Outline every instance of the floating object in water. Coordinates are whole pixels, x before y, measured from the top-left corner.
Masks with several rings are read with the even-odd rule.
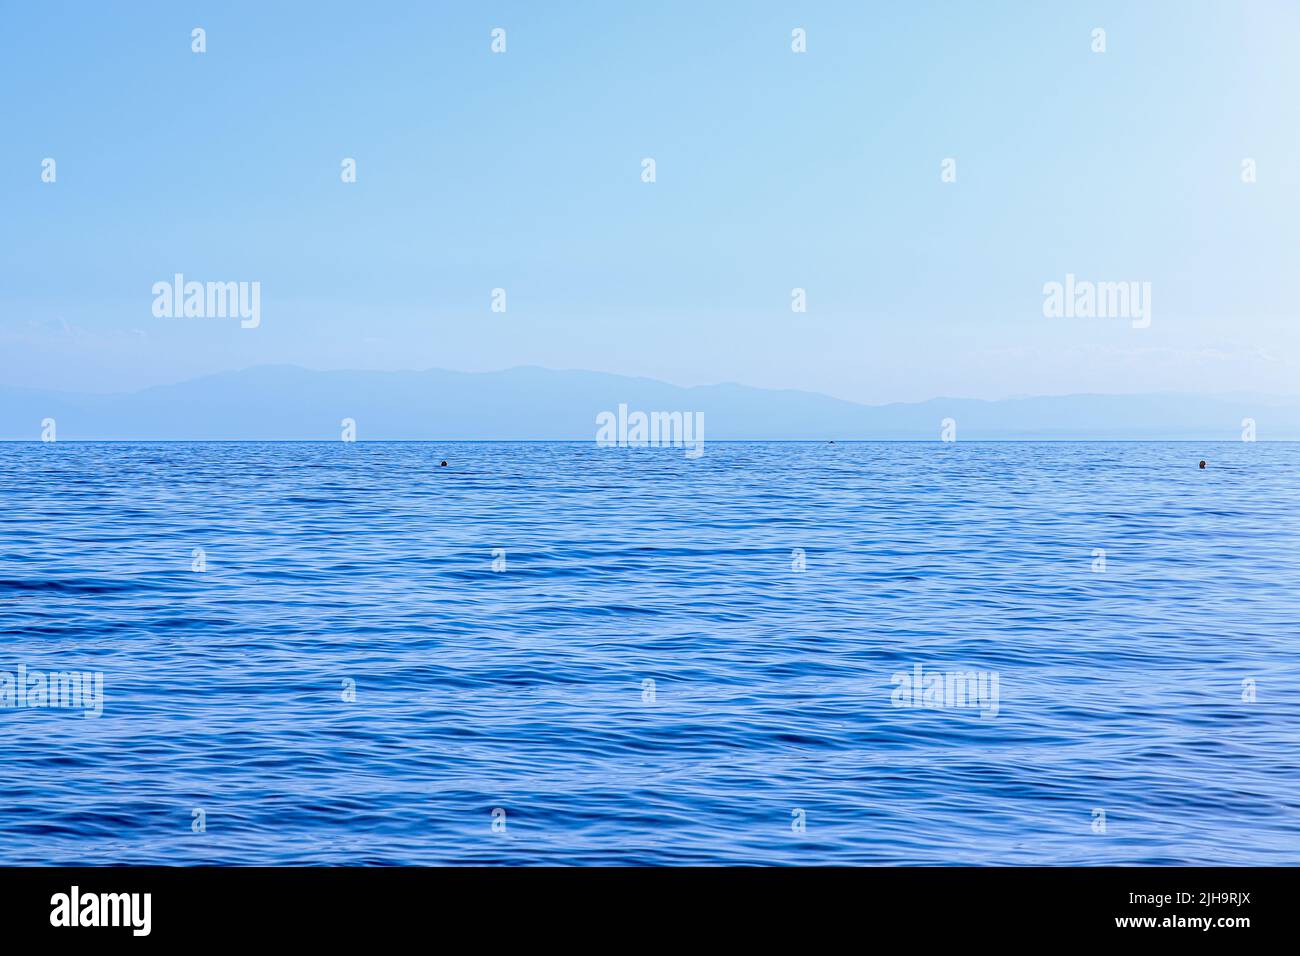
[[[1202,459],[1199,463],[1199,468],[1201,469],[1205,469],[1206,467],[1206,461]]]
[[[446,467],[448,464],[446,460],[442,460],[440,464],[440,467]]]

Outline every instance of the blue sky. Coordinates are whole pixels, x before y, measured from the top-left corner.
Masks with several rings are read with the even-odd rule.
[[[273,362],[324,368],[496,369],[525,364],[638,374],[687,385],[726,381],[814,390],[867,402],[1074,392],[1299,390],[1300,8],[1289,2],[1003,3],[259,3],[5,4],[0,13],[0,385],[115,391]],[[178,272],[193,280],[261,282],[262,324],[153,317],[151,285]],[[1065,278],[1152,283],[1152,323],[1043,316],[1043,284]],[[793,287],[807,289],[808,313],[790,311]],[[342,158],[356,158],[358,182],[340,182]],[[507,313],[489,311],[494,287],[507,289]],[[506,29],[507,53],[490,52],[492,28]],[[191,53],[193,27],[207,30],[207,53]],[[790,51],[794,27],[807,30],[807,54]],[[941,183],[940,163],[954,157],[958,181]],[[1256,160],[1258,182],[1241,182],[1242,159]],[[57,160],[57,182],[41,182],[43,158]],[[657,182],[641,182],[642,158],[656,160]],[[1106,53],[1090,50],[1095,27],[1106,29]]]

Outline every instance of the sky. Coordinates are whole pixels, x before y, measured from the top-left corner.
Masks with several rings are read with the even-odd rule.
[[[498,3],[1,3],[0,24],[0,386],[117,392],[269,363],[315,368],[492,370],[527,365],[641,375],[683,385],[725,382],[811,390],[866,403],[1069,393],[1300,391],[1300,55],[1300,5],[1286,0],[1115,3],[611,2]],[[155,316],[153,285],[179,273],[188,280],[260,283],[260,321]],[[1077,280],[1150,283],[1150,326],[1121,317],[1044,316],[1044,284]],[[205,30],[206,52],[192,52],[193,28]],[[793,30],[805,30],[807,52],[792,51]],[[793,289],[805,289],[807,311],[792,310]],[[356,160],[356,182],[342,181],[344,159]],[[505,289],[506,311],[492,311],[493,289]],[[505,53],[492,52],[495,28],[505,30]],[[644,158],[655,160],[655,181],[643,182]]]

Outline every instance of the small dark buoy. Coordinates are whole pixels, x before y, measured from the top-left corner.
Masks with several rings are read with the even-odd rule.
[[[1199,467],[1200,469],[1204,469],[1206,468],[1206,464],[1205,460],[1201,460],[1199,463]]]
[[[440,462],[440,467],[446,467],[448,463],[446,463],[448,462],[444,460]]]

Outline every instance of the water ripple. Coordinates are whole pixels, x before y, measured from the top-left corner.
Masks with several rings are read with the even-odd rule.
[[[102,715],[83,717],[84,708],[0,706],[0,863],[451,863],[1294,864],[1300,856],[1300,598],[1300,445],[1256,444],[716,444],[694,462],[672,449],[597,449],[588,444],[5,444],[0,455],[0,701],[5,673],[103,672]],[[998,696],[962,708],[900,692],[919,664],[925,674],[995,674]]]

